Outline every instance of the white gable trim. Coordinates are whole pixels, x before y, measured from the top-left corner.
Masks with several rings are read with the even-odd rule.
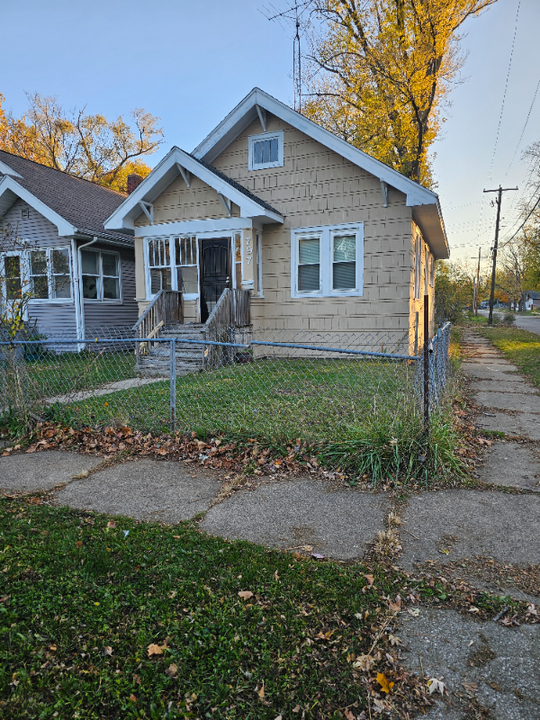
[[[0,199],[7,193],[11,192],[27,203],[56,226],[60,237],[71,236],[76,233],[76,228],[48,206],[23,187],[11,177],[5,176],[0,182]]]
[[[413,181],[328,131],[256,87],[193,151],[193,156],[211,163],[222,150],[221,142],[230,138],[229,143],[238,134],[239,124],[245,127],[252,122],[251,115],[257,118],[261,108],[276,116],[323,145],[407,195],[407,205],[411,206],[436,203],[437,195]],[[247,115],[250,120],[244,122]]]
[[[416,218],[421,225],[428,221],[423,229],[426,238],[437,258],[449,258],[449,248],[437,194],[413,181],[328,131],[258,88],[254,88],[193,151],[193,156],[206,162],[211,163],[243,130],[260,117],[261,110],[267,111],[376,177],[388,186],[392,186],[406,195],[406,205],[415,208]]]
[[[277,213],[271,211],[263,205],[252,199],[200,163],[187,153],[174,146],[167,155],[140,184],[108,219],[105,223],[105,228],[109,230],[128,229],[137,230],[134,223],[141,211],[140,202],[148,204],[153,202],[177,176],[181,175],[185,181],[187,177],[196,176],[215,190],[218,195],[239,206],[241,216],[251,218],[261,218],[261,222],[283,222],[283,217]],[[184,173],[179,169],[183,167]]]
[[[6,175],[17,178],[23,179],[23,176],[22,176],[10,167],[9,165],[2,161],[0,161],[0,173],[4,175]]]

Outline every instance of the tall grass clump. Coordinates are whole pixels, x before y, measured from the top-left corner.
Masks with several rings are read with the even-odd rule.
[[[463,475],[464,468],[458,454],[458,436],[451,408],[446,404],[432,411],[429,434],[425,430],[422,413],[415,407],[404,408],[400,413],[377,412],[367,417],[357,427],[351,427],[347,437],[328,444],[321,450],[321,458],[329,468],[338,468],[357,477],[368,476],[374,485],[382,481],[390,481],[395,484],[420,481],[429,484],[436,478],[440,480],[453,475]]]

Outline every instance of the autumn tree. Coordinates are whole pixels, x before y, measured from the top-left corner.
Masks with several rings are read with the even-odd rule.
[[[126,122],[122,116],[112,121],[99,114],[88,114],[85,108],[66,112],[55,97],[48,97],[36,94],[28,95],[29,107],[25,114],[18,119],[10,112],[0,115],[0,147],[7,151],[117,190],[125,190],[128,173],[137,173],[145,177],[151,170],[141,159],[154,152],[162,142],[163,132],[157,125],[159,119],[142,109],[136,109],[131,112],[131,123]]]
[[[472,305],[473,295],[473,274],[463,265],[446,261],[438,261],[436,267],[435,290],[435,317],[438,322],[448,321],[457,322],[463,315],[465,308]]]
[[[432,181],[428,152],[440,129],[442,104],[448,97],[451,82],[464,62],[458,51],[460,29],[466,19],[477,15],[498,0],[306,0],[303,6],[309,9],[314,20],[309,57],[308,99],[302,111],[318,123],[412,179],[429,186]]]

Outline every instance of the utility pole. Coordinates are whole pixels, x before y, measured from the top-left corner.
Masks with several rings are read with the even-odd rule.
[[[500,185],[498,189],[483,190],[484,193],[489,193],[494,192],[499,195],[496,199],[497,207],[497,212],[495,236],[493,251],[493,258],[492,271],[491,286],[489,306],[489,313],[488,324],[493,325],[493,310],[495,286],[496,268],[498,244],[502,198],[503,192],[510,191],[517,191],[519,188],[507,188],[503,189]]]
[[[478,262],[476,280],[476,291],[475,298],[474,313],[476,317],[478,314],[479,286],[480,271],[481,261],[481,245],[479,248]]]

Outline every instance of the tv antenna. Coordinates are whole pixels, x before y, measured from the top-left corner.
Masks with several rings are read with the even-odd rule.
[[[286,10],[282,12],[275,12],[276,8],[272,8],[275,14],[267,14],[268,20],[275,20],[279,21],[284,18],[294,22],[295,32],[293,39],[293,74],[294,110],[302,114],[302,84],[301,39],[301,18],[302,12],[306,9],[311,0],[295,1],[295,3]]]

